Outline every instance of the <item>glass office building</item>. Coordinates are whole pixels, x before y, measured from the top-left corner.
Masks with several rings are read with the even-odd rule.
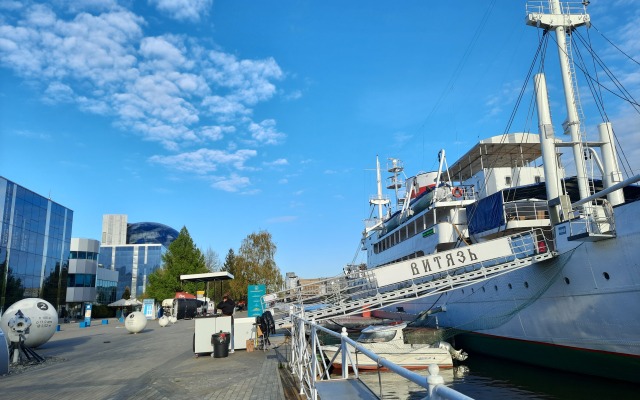
[[[172,228],[163,224],[152,222],[128,223],[128,215],[120,214],[108,214],[103,216],[103,223],[102,232],[103,242],[101,246],[98,263],[106,269],[118,271],[118,280],[116,290],[116,298],[120,299],[128,287],[131,298],[139,297],[145,292],[148,281],[148,276],[154,271],[162,266],[162,257],[171,243],[178,237],[179,232]]]
[[[118,271],[118,280],[116,290],[116,298],[121,298],[126,289],[129,288],[131,298],[139,297],[145,291],[148,280],[148,276],[162,265],[162,256],[167,249],[161,244],[126,244],[124,245],[113,245],[101,246],[99,257],[99,263],[106,268]]]
[[[0,176],[0,313],[15,302],[24,298],[39,297],[48,301],[58,309],[65,303],[68,265],[73,217],[73,211]]]

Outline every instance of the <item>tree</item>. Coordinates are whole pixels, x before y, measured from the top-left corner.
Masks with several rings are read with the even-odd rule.
[[[234,257],[233,266],[233,272],[234,278],[230,283],[230,289],[232,297],[239,299],[247,297],[247,285],[265,284],[267,292],[274,292],[282,289],[283,279],[279,269],[275,262],[276,245],[272,242],[272,238],[270,233],[266,231],[261,231],[249,235],[244,239],[237,256]]]
[[[235,254],[233,249],[229,249],[229,250],[225,258],[224,264],[220,267],[220,271],[227,272],[235,276],[234,270],[234,266]],[[216,304],[222,300],[222,295],[227,292],[231,293],[230,281],[222,281],[220,286],[221,288],[220,293],[217,293],[215,300]],[[238,299],[238,297],[232,296],[233,298]]]
[[[131,294],[129,286],[126,286],[124,290],[122,295],[122,299],[130,300],[129,299],[131,298]]]
[[[221,268],[220,261],[217,253],[210,247],[204,253],[206,269],[210,272],[215,272],[220,270]]]
[[[195,245],[186,227],[183,227],[178,236],[170,245],[166,253],[162,255],[163,266],[159,268],[149,275],[149,283],[146,293],[148,297],[160,300],[168,298],[174,298],[177,291],[184,291],[195,294],[197,288],[197,284],[193,282],[182,282],[179,275],[188,274],[204,273],[208,272],[204,255]]]

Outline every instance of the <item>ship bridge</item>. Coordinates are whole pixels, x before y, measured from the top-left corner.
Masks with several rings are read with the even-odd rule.
[[[443,293],[477,283],[557,256],[551,230],[547,228],[536,228],[517,234],[398,262],[371,269],[349,269],[342,275],[263,296],[265,307],[272,310],[277,329],[290,325],[289,313],[291,306],[305,310],[305,318],[309,320],[313,319],[317,321],[339,316],[347,316],[388,307],[412,300]]]

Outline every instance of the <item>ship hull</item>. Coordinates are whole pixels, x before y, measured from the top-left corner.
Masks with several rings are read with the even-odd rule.
[[[576,373],[599,376],[605,378],[640,383],[640,356],[637,356],[556,345],[547,343],[523,340],[477,333],[465,333],[455,336],[455,346],[464,348],[472,352],[515,361],[546,368],[551,368]]]
[[[405,310],[416,314],[436,306],[442,306],[446,311],[435,314],[429,318],[440,327],[450,328],[466,333],[459,336],[465,349],[524,362],[571,371],[639,382],[640,344],[640,261],[638,249],[640,245],[640,201],[615,207],[618,237],[594,242],[569,239],[571,231],[567,222],[556,227],[556,245],[559,256],[474,285],[451,291],[438,298],[429,297],[402,304]]]

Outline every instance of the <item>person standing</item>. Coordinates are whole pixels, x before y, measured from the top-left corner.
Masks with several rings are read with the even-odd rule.
[[[216,307],[221,311],[223,315],[231,317],[231,338],[230,336],[231,348],[230,353],[234,353],[234,320],[233,316],[235,309],[235,303],[230,296],[228,292],[223,295],[222,301]]]
[[[222,300],[217,306],[218,310],[219,310],[223,313],[221,314],[228,316],[232,316],[234,312],[235,308],[235,302],[230,298],[229,293],[225,293]]]

